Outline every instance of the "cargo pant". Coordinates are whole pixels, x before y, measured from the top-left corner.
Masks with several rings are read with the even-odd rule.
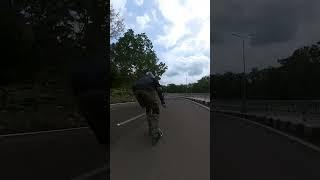
[[[159,106],[157,100],[157,95],[155,91],[137,90],[133,92],[138,102],[141,107],[146,108],[146,113],[148,124],[149,130],[149,134],[150,134],[154,137],[158,136],[159,130],[159,112],[160,114]]]

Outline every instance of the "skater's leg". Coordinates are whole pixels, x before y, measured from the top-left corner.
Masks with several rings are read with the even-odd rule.
[[[152,104],[152,114],[151,118],[152,116],[151,120],[152,134],[153,137],[158,137],[159,133],[159,107],[157,103],[155,102],[153,103]]]
[[[140,90],[138,90],[134,92],[134,95],[140,106],[143,108],[147,105],[146,104],[145,100],[146,102],[145,97],[145,92]]]
[[[152,133],[152,128],[151,124],[152,114],[152,110],[150,106],[147,106],[146,109],[146,115],[148,123],[148,133],[151,137]]]

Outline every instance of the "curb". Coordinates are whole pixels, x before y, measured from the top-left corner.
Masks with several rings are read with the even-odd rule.
[[[261,116],[253,114],[247,113],[242,113],[234,111],[218,110],[210,106],[210,102],[208,102],[188,97],[185,97],[185,98],[199,103],[209,107],[215,112],[235,116],[241,118],[247,119],[251,121],[265,125],[283,132],[291,134],[297,137],[299,137],[311,139],[315,139],[320,137],[320,126],[311,126],[302,122],[294,123],[290,121],[282,121],[282,120],[278,118],[274,118],[265,116]]]

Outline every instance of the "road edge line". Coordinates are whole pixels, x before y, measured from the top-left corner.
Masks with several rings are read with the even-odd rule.
[[[102,166],[104,167],[97,168],[88,172],[85,173],[79,176],[72,178],[72,180],[84,180],[89,178],[100,173],[101,172],[105,171],[106,170],[107,172],[108,168],[107,166]]]
[[[269,130],[270,131],[279,135],[281,135],[291,140],[299,143],[305,146],[306,147],[313,149],[315,151],[320,152],[320,147],[317,146],[300,138],[294,136],[283,132],[268,126],[255,122],[252,121],[248,119],[243,118],[230,115],[222,113],[220,113],[221,115],[234,118],[237,118],[248,123],[254,124],[255,125]]]
[[[76,130],[83,129],[87,129],[90,127],[86,126],[84,127],[72,128],[58,129],[54,130],[40,131],[31,132],[21,133],[14,133],[10,134],[0,135],[0,138],[11,137],[23,136],[30,135],[44,134],[47,133],[62,132]]]
[[[183,98],[186,100],[198,105],[210,111],[210,107],[204,105],[194,101],[190,100],[186,98]]]
[[[129,104],[133,104],[138,102],[135,101],[130,102],[116,103],[110,104],[110,106],[122,105]]]

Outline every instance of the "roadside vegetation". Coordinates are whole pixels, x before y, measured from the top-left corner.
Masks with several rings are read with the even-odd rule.
[[[166,86],[164,86],[165,91],[168,93],[205,93],[210,93],[210,78],[209,76],[205,76],[199,80],[195,83],[190,83],[186,85],[184,84],[177,85],[175,84],[169,84]]]
[[[102,37],[106,37],[109,33],[104,29],[98,27],[106,26],[108,17],[104,11],[110,4],[99,1],[93,1],[89,2],[81,0],[77,2],[69,0],[46,1],[36,0],[32,1],[22,0],[20,1],[2,1],[0,8],[1,32],[0,36],[1,42],[0,81],[0,134],[19,132],[43,130],[82,126],[86,124],[79,114],[77,108],[77,104],[74,100],[70,81],[73,68],[78,65],[78,61],[92,60],[99,51],[105,48],[105,41]],[[87,23],[90,18],[91,23]]]
[[[291,55],[285,58],[278,59],[279,67],[271,67],[259,69],[254,67],[251,72],[246,75],[247,93],[247,97],[251,99],[272,99],[287,100],[292,99],[296,100],[301,99],[320,99],[320,78],[319,74],[320,70],[320,41],[318,43],[296,49]],[[216,74],[212,76],[213,90],[214,88],[216,98],[233,99],[241,99],[241,85],[242,73],[236,73],[228,72],[223,74]]]

